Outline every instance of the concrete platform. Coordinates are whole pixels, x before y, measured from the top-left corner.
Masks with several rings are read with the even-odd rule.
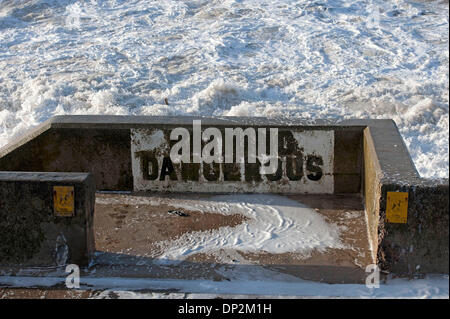
[[[263,251],[240,250],[237,244],[235,249],[227,247],[209,251],[202,249],[168,259],[165,254],[177,240],[190,233],[190,241],[201,240],[202,234],[222,229],[221,236],[237,227],[248,224],[251,220],[238,211],[224,214],[216,212],[223,203],[214,203],[214,196],[210,194],[101,194],[96,195],[94,227],[96,251],[94,265],[90,272],[102,277],[138,277],[188,279],[230,280],[237,276],[258,277],[288,275],[303,279],[333,283],[349,283],[364,282],[366,265],[374,263],[368,238],[367,227],[361,198],[356,195],[271,195],[275,205],[277,199],[287,198],[309,207],[329,224],[340,229],[339,237],[343,248],[301,250],[278,253]],[[189,216],[180,216],[168,213],[173,210],[180,211]],[[188,250],[193,243],[186,242]],[[188,209],[181,207],[193,207]]]
[[[96,196],[93,230],[95,239],[95,255],[89,267],[81,269],[81,279],[143,278],[178,280],[234,281],[243,279],[253,281],[277,280],[281,282],[301,279],[327,283],[364,283],[366,278],[365,267],[375,262],[369,239],[362,200],[360,196],[351,194],[341,195],[322,194],[318,195],[266,195],[256,194],[234,195],[178,193],[167,194],[129,193],[110,193],[98,192]],[[279,252],[258,250],[258,240],[247,242],[243,248],[233,242],[229,245],[223,242],[215,248],[196,247],[196,242],[201,242],[204,235],[219,231],[218,237],[228,238],[240,233],[254,221],[243,212],[242,207],[249,207],[260,213],[293,209],[298,215],[283,219],[278,226],[270,230],[272,238],[296,233],[286,233],[286,228],[305,232],[297,238],[313,242],[311,246]],[[65,277],[64,268],[56,267],[0,267],[1,274],[28,277]],[[319,234],[307,233],[316,231],[314,224],[321,220],[332,229],[338,229],[337,248],[320,246]],[[53,287],[44,294],[48,297],[89,297],[93,292],[78,293],[56,292],[59,287]],[[181,254],[168,253],[184,238],[190,239],[185,246],[188,251]],[[306,219],[311,225],[297,225],[306,221],[301,215],[307,213],[315,215]],[[253,228],[252,233],[263,233],[268,230]],[[31,291],[24,290],[24,298]],[[256,214],[254,219],[265,218]],[[265,224],[256,224],[252,227],[260,227]],[[269,243],[273,239],[269,237],[265,242]]]

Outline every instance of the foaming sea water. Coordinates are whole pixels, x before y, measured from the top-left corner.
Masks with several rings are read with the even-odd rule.
[[[0,146],[4,145],[15,136],[55,115],[70,114],[197,115],[220,116],[224,115],[317,118],[391,118],[395,120],[421,175],[427,177],[448,177],[449,67],[448,35],[449,17],[448,1],[388,1],[378,0],[366,1],[336,0],[310,1],[247,1],[235,0],[213,1],[135,1],[15,0],[0,0]]]

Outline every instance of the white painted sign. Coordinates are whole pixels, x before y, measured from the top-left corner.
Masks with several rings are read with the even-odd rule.
[[[213,192],[297,193],[333,193],[334,187],[333,171],[334,151],[334,130],[305,130],[297,129],[280,131],[276,128],[222,128],[218,129],[209,127],[202,129],[201,124],[190,128],[178,128],[167,130],[157,128],[131,129],[131,149],[134,191]]]

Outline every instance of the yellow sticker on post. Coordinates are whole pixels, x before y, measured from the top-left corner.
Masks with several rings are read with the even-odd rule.
[[[407,223],[408,198],[408,192],[387,192],[386,215],[387,222],[392,223]]]
[[[54,214],[57,216],[66,217],[70,217],[74,215],[74,186],[54,186],[53,188],[54,210]]]

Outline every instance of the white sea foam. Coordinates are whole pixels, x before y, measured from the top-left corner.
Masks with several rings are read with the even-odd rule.
[[[314,250],[321,251],[331,248],[346,248],[340,239],[340,230],[338,226],[327,222],[324,217],[312,209],[293,200],[278,195],[247,194],[214,196],[206,200],[184,202],[180,200],[173,205],[203,211],[210,211],[225,214],[240,214],[248,218],[245,222],[233,227],[224,227],[211,231],[199,231],[186,233],[176,239],[157,243],[163,252],[158,258],[162,262],[167,261],[181,260],[195,253],[211,253],[220,256],[220,251],[229,249],[247,252],[264,252],[276,254],[289,252],[297,253],[306,257]]]
[[[448,49],[449,20],[448,1],[376,0],[361,1],[345,0],[286,1],[240,0],[215,1],[195,0],[190,1],[98,0],[86,1],[64,0],[0,0],[0,146],[6,144],[12,137],[56,114],[119,114],[172,115],[185,114],[320,118],[394,118],[420,172],[425,177],[448,177],[448,90],[449,86]]]
[[[230,195],[216,195],[211,197],[199,199],[188,197],[182,197],[170,198],[154,196],[147,197],[141,196],[134,196],[96,197],[96,204],[112,204],[119,203],[137,206],[144,205],[159,205],[163,204],[174,207],[206,213],[214,213],[228,215],[240,214],[246,218],[244,222],[232,227],[226,226],[213,230],[188,232],[177,238],[156,243],[162,253],[157,258],[162,263],[182,260],[193,254],[200,253],[212,254],[219,258],[223,250],[236,250],[246,252],[265,252],[275,254],[288,253],[296,253],[300,256],[308,257],[313,250],[323,252],[330,248],[339,249],[350,248],[341,241],[341,232],[344,226],[339,226],[326,220],[324,216],[307,206],[296,201],[274,194],[234,194]],[[351,212],[347,212],[348,218],[354,218]]]

